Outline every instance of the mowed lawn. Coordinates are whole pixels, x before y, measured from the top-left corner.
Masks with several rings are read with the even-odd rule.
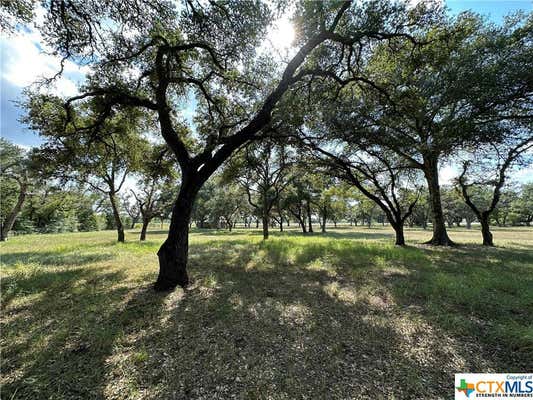
[[[391,229],[344,228],[325,234],[276,233],[264,243],[258,231],[194,231],[191,235],[190,268],[193,284],[185,291],[178,289],[171,293],[156,293],[150,288],[157,275],[157,250],[166,233],[151,230],[146,243],[138,243],[138,231],[128,232],[126,244],[116,244],[113,231],[67,234],[18,236],[1,245],[2,281],[1,345],[2,349],[2,399],[422,399],[453,398],[455,372],[530,372],[533,368],[533,228],[494,229],[496,248],[482,248],[479,230],[451,229],[451,238],[463,245],[452,249],[431,248],[417,243],[429,239],[429,231],[407,230],[408,248],[393,247]]]

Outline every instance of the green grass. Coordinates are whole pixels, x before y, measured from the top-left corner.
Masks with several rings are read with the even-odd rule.
[[[494,229],[496,248],[488,249],[479,246],[479,230],[451,229],[451,238],[464,244],[454,249],[436,249],[417,244],[430,237],[427,231],[407,229],[406,236],[412,245],[402,249],[392,245],[392,232],[386,228],[343,228],[327,233],[304,236],[294,231],[275,235],[263,243],[259,231],[196,231],[191,234],[190,269],[193,283],[189,289],[164,294],[152,292],[151,284],[157,276],[157,248],[165,237],[162,231],[150,231],[147,243],[137,243],[137,232],[128,232],[126,244],[116,244],[114,232],[19,236],[0,246],[2,269],[2,379],[2,399],[305,399],[367,399],[452,398],[454,372],[528,372],[533,358],[533,230],[524,228]]]

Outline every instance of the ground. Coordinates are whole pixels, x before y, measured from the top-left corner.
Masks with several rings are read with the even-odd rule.
[[[190,268],[193,284],[185,291],[178,289],[170,293],[156,293],[150,288],[157,275],[157,249],[165,235],[165,231],[150,231],[146,243],[137,242],[138,231],[127,232],[126,244],[116,244],[114,231],[15,237],[0,246],[2,267],[2,399],[420,399],[453,398],[454,372],[531,372],[533,351],[533,228],[494,229],[496,248],[482,248],[479,230],[451,229],[451,238],[463,245],[452,249],[432,248],[419,244],[430,237],[427,231],[407,230],[408,248],[392,246],[393,232],[387,228],[343,228],[326,233],[304,236],[298,232],[278,233],[263,243],[259,231],[194,231],[191,235]]]

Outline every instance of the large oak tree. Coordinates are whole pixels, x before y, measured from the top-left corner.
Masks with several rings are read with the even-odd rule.
[[[407,11],[407,4],[387,4],[376,2],[353,3],[349,1],[321,2],[301,2],[296,5],[296,20],[299,34],[294,55],[279,67],[259,46],[272,19],[272,12],[266,3],[255,1],[198,2],[190,0],[173,9],[171,2],[130,0],[117,2],[79,1],[57,1],[49,2],[47,21],[42,29],[46,41],[61,56],[87,63],[92,67],[93,73],[82,93],[66,101],[67,110],[77,104],[97,98],[101,107],[98,120],[104,120],[111,116],[117,107],[135,107],[150,111],[158,118],[160,134],[175,155],[181,170],[181,186],[173,208],[168,236],[158,252],[160,269],[155,289],[164,290],[188,284],[187,264],[189,220],[197,193],[210,176],[238,149],[252,141],[259,140],[270,130],[279,101],[297,83],[307,78],[309,70],[327,69],[328,65],[346,62],[343,56],[325,60],[318,55],[336,48],[336,54],[356,54],[380,41],[404,35],[406,26],[412,26],[424,19],[424,13]],[[198,103],[196,124],[192,125],[179,118],[180,111],[190,103],[192,97]]]

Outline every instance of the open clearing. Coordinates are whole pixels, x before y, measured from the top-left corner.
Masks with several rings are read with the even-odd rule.
[[[231,398],[254,399],[369,399],[452,398],[455,372],[524,372],[531,370],[533,355],[533,228],[494,228],[496,248],[481,248],[479,230],[450,229],[451,238],[464,245],[446,250],[414,244],[430,237],[430,231],[406,230],[406,238],[412,245],[402,249],[393,246],[391,229],[343,228],[324,234],[276,233],[264,243],[258,231],[194,231],[191,235],[190,268],[193,284],[184,292],[181,288],[166,294],[156,293],[150,288],[157,275],[157,249],[165,237],[164,231],[150,231],[146,243],[137,242],[138,231],[127,232],[126,244],[116,244],[114,231],[68,234],[19,236],[2,245],[2,399],[226,399]]]

